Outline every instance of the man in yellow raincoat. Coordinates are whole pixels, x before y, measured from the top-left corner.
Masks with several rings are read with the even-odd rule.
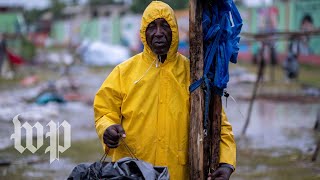
[[[189,179],[188,164],[188,149],[189,109],[190,104],[189,100],[190,70],[189,60],[185,57],[177,52],[179,39],[177,22],[173,11],[169,5],[159,1],[152,1],[143,14],[140,32],[141,39],[144,45],[144,49],[142,53],[136,55],[115,67],[104,82],[97,93],[94,102],[95,124],[97,132],[105,151],[110,150],[109,153],[114,161],[124,157],[131,157],[124,144],[119,143],[120,137],[125,138],[125,141],[137,158],[153,164],[157,166],[167,166],[170,174],[170,178],[174,180],[180,180]],[[221,166],[212,174],[212,178],[228,179],[233,171],[236,163],[236,147],[231,126],[226,117],[225,113],[222,111],[221,143],[220,144],[220,160]]]

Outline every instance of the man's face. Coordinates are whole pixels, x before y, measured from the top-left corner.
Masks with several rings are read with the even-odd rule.
[[[146,39],[147,43],[153,52],[158,55],[164,55],[168,53],[171,44],[172,38],[172,32],[170,26],[165,19],[161,18],[155,20],[149,24],[146,30]]]

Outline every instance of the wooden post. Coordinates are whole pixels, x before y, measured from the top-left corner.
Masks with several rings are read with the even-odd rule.
[[[219,166],[219,162],[220,158],[219,157],[220,149],[221,129],[221,119],[222,105],[221,96],[219,95],[213,94],[213,92],[212,91],[213,97],[211,100],[210,112],[211,116],[210,118],[211,124],[211,131],[210,133],[211,137],[209,136],[211,139],[212,140],[211,143],[209,143],[212,149],[211,152],[210,157],[209,157],[211,161],[209,165],[210,169],[212,170],[216,170]]]
[[[203,130],[203,123],[204,101],[204,95],[201,87],[194,91],[191,95],[190,127],[189,136],[189,159],[190,175],[190,179],[195,180],[201,179],[201,180],[205,179],[204,168],[204,156],[203,147],[204,143]],[[189,29],[190,51],[190,74],[191,82],[194,82],[199,79],[203,76],[203,48],[202,21],[202,4],[200,0],[190,0],[189,9]]]
[[[208,136],[204,137],[203,121],[204,117],[204,93],[202,88],[197,88],[191,95],[190,129],[189,134],[189,155],[190,177],[191,180],[198,179],[202,180],[206,179],[209,172],[209,168],[215,170],[218,168],[219,164],[220,143],[221,125],[221,113],[222,109],[221,96],[214,94],[214,91],[211,92],[212,96],[210,103],[210,108],[209,117],[210,119],[208,132]],[[190,0],[189,18],[190,18],[189,26],[190,40],[190,58],[191,82],[195,82],[203,76],[203,68],[204,64],[203,59],[203,44],[202,23],[202,13],[203,7],[207,1],[195,0]]]
[[[258,57],[259,63],[258,72],[256,81],[254,87],[251,99],[250,100],[247,117],[245,123],[245,124],[242,130],[242,136],[244,136],[248,127],[248,126],[250,122],[251,114],[253,106],[254,101],[255,101],[259,85],[259,84],[262,79],[264,74],[265,62],[264,55],[265,47],[266,47],[264,42],[261,50],[260,53],[260,60]]]
[[[313,162],[317,160],[315,159],[317,159],[320,148],[320,139],[318,136],[317,140],[318,138],[317,142],[316,147],[312,156],[312,160]],[[320,132],[320,111],[319,109],[317,114],[316,121],[314,128],[314,129],[317,134],[319,130]]]
[[[209,162],[205,167],[205,172],[207,176],[209,169],[212,174],[219,166],[220,158],[220,151],[221,129],[221,121],[222,105],[221,96],[217,94],[215,94],[215,90],[213,88],[211,92],[212,96],[210,102],[209,118],[210,122],[209,121],[210,126],[207,139],[206,137],[205,139],[205,143],[207,147],[209,144],[209,151],[205,148],[205,157],[208,157],[208,162]],[[217,3],[218,0],[212,0],[210,1],[205,1],[205,7],[208,7],[212,5]],[[216,62],[216,59],[214,59],[214,62]]]

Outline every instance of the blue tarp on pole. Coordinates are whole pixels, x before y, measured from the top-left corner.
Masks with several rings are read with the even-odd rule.
[[[239,43],[240,39],[239,35],[242,27],[242,19],[239,12],[234,3],[233,0],[221,0],[216,3],[212,4],[203,11],[202,21],[204,53],[204,68],[203,77],[191,85],[189,89],[191,93],[202,84],[204,84],[205,90],[205,107],[204,128],[206,133],[209,116],[209,107],[211,96],[211,90],[214,89],[214,93],[218,94],[222,96],[224,90],[227,86],[229,79],[229,61],[236,64],[239,48]]]

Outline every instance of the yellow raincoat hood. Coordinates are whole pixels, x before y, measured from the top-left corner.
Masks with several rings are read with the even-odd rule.
[[[146,41],[146,30],[149,24],[155,20],[161,18],[165,19],[170,26],[172,33],[172,40],[169,51],[167,55],[167,60],[165,61],[171,61],[176,59],[179,41],[179,34],[177,21],[172,8],[168,5],[160,1],[152,1],[145,10],[142,17],[141,25],[140,30],[140,34],[141,40],[144,46],[143,54],[147,56],[149,59],[153,60],[157,58],[156,54],[152,52]]]
[[[140,33],[144,48],[143,52],[134,56],[115,67],[103,83],[95,96],[94,105],[95,127],[104,149],[109,149],[103,142],[103,134],[108,127],[115,124],[121,124],[125,131],[126,135],[125,141],[137,158],[158,166],[168,166],[171,180],[182,180],[189,179],[188,162],[189,114],[190,104],[189,100],[190,72],[190,67],[189,60],[185,57],[177,52],[178,44],[178,29],[177,22],[172,9],[165,3],[158,1],[152,1],[143,14]],[[165,62],[157,66],[154,62],[158,59],[146,43],[145,32],[148,24],[158,18],[164,18],[170,26],[172,31],[172,42]],[[231,127],[223,111],[222,118],[220,153],[220,162],[230,164],[235,166],[236,154],[236,150]],[[115,149],[111,149],[108,155],[115,161],[125,157],[130,157],[130,154],[122,143]]]

